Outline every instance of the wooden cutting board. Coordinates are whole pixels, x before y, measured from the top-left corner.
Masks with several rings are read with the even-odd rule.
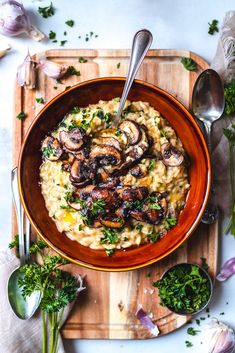
[[[184,262],[191,262],[201,264],[201,257],[205,257],[209,266],[209,272],[213,277],[216,272],[218,237],[218,227],[216,223],[210,227],[200,224],[197,230],[179,249],[166,258],[155,264],[139,270],[119,273],[108,273],[87,269],[74,265],[70,265],[70,269],[74,274],[79,273],[85,276],[86,291],[81,294],[62,330],[64,338],[89,338],[118,339],[150,338],[151,336],[140,324],[135,316],[138,305],[142,305],[145,311],[149,313],[153,320],[159,327],[161,336],[179,328],[188,321],[189,317],[176,315],[159,305],[159,300],[156,289],[152,286],[152,282],[157,280],[165,270],[175,263]],[[69,86],[85,80],[103,76],[125,76],[127,71],[129,50],[50,50],[43,53],[47,58],[55,62],[67,65],[72,65],[81,72],[81,76],[72,76],[63,80],[61,84],[56,83],[54,79],[48,78],[42,73],[38,73],[38,82],[36,90],[26,90],[16,85],[15,94],[15,115],[23,111],[27,114],[27,118],[22,122],[14,117],[14,127],[13,142],[14,148],[13,161],[16,166],[22,140],[31,122],[43,105],[36,102],[35,98],[43,98],[46,102]],[[199,73],[208,67],[207,62],[197,55],[188,51],[170,50],[150,50],[138,73],[138,78],[158,86],[169,92],[189,108],[193,85]],[[198,65],[198,72],[188,72],[179,61],[182,56],[191,57]],[[16,234],[16,222],[13,216],[13,234]],[[83,57],[88,61],[85,63],[79,63],[79,57]]]

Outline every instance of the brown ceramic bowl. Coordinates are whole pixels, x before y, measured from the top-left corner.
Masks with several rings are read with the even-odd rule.
[[[151,243],[123,251],[117,251],[111,257],[107,257],[104,251],[93,250],[69,239],[58,231],[53,220],[49,217],[39,185],[39,170],[42,160],[40,149],[42,141],[46,134],[54,129],[70,109],[75,106],[85,106],[96,103],[100,100],[108,100],[121,95],[124,84],[124,78],[100,78],[81,83],[63,92],[50,101],[40,112],[34,120],[28,131],[23,144],[19,159],[19,185],[22,202],[27,215],[31,223],[38,233],[46,242],[52,248],[62,256],[77,264],[90,268],[107,271],[122,271],[136,269],[153,263],[168,255],[182,244],[198,225],[207,201],[210,185],[211,174],[210,161],[205,141],[194,119],[184,106],[168,93],[159,88],[147,83],[136,80],[133,85],[128,98],[133,101],[146,101],[161,113],[163,117],[167,119],[183,143],[184,147],[190,158],[191,164],[189,171],[189,175],[191,187],[187,197],[186,205],[181,213],[177,224],[168,234],[155,244]]]

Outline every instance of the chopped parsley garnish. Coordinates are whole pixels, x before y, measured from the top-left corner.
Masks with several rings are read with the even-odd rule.
[[[230,83],[225,84],[224,88],[225,104],[225,113],[226,115],[230,115],[234,113],[235,111],[235,79],[234,79],[229,82]]]
[[[203,268],[207,271],[209,267],[207,263],[207,261],[205,257],[200,257],[201,261],[201,264],[202,268]]]
[[[59,125],[59,127],[62,127],[67,128],[67,124],[66,123],[62,121]]]
[[[55,32],[51,30],[49,33],[49,39],[54,40],[56,37],[56,33]]]
[[[153,232],[147,234],[147,237],[150,242],[154,243],[158,241],[160,237],[159,233],[156,233],[155,231],[151,231]]]
[[[105,251],[107,256],[111,256],[115,251],[115,249],[106,249]]]
[[[15,117],[20,120],[24,120],[27,116],[24,112],[21,112]]]
[[[211,23],[208,23],[209,27],[208,32],[208,34],[212,35],[216,32],[220,32],[219,31],[217,24],[218,26],[218,20],[214,19]]]
[[[78,114],[80,112],[80,108],[76,106],[72,108],[69,112],[69,114]]]
[[[116,98],[111,99],[116,102],[120,102],[120,97],[116,97]]]
[[[75,210],[69,206],[67,205],[61,205],[60,208],[62,209],[66,209],[70,211],[75,212]]]
[[[200,324],[200,319],[195,319],[196,324],[199,326]]]
[[[188,347],[188,348],[193,346],[192,342],[191,342],[187,340],[185,342],[186,347]]]
[[[64,40],[60,41],[60,46],[64,46],[67,41],[68,40]]]
[[[119,63],[118,62],[116,66],[117,68],[118,69],[119,69],[121,64],[120,62]]]
[[[160,129],[160,136],[162,137],[166,137],[166,135],[167,135],[165,130],[164,129]]]
[[[47,158],[50,158],[52,156],[56,156],[56,154],[55,150],[50,147],[42,147],[42,151],[43,155]]]
[[[74,25],[74,21],[72,20],[68,20],[64,23],[70,27],[73,27]]]
[[[66,90],[72,87],[71,86],[71,85],[67,86],[66,85],[65,90]]]
[[[78,227],[79,232],[80,231],[83,230],[83,225],[80,224]]]
[[[62,83],[61,79],[57,79],[55,80],[56,84],[62,84]]]
[[[83,57],[79,57],[78,59],[79,63],[86,63],[88,60]]]
[[[39,98],[37,98],[35,99],[37,103],[42,104],[44,104],[45,103],[43,98],[41,97]]]
[[[191,71],[196,71],[197,69],[197,63],[191,58],[186,57],[182,57],[181,60],[181,62],[186,70]]]
[[[98,199],[94,201],[92,205],[91,212],[91,214],[95,214],[94,215],[98,213],[100,211],[104,211],[106,203],[105,202],[103,199]]]
[[[65,37],[67,35],[67,31],[64,31],[63,35],[64,34]]]
[[[123,112],[124,116],[128,115],[129,113],[133,113],[134,112],[133,107],[133,105],[131,104],[126,107],[126,108]]]
[[[101,244],[114,244],[118,241],[119,237],[118,238],[117,230],[113,229],[114,228],[103,227],[102,231],[104,235],[105,236],[101,238],[100,241]]]
[[[135,229],[139,232],[141,232],[143,228],[143,225],[138,223],[135,227]]]
[[[70,131],[75,128],[78,128],[80,125],[74,120],[73,120],[69,123],[68,123],[67,127],[68,131]]]
[[[209,300],[211,292],[210,289],[210,284],[204,273],[200,270],[199,266],[188,264],[186,265],[177,265],[171,269],[158,281],[153,283],[153,286],[159,288],[159,296],[161,300],[161,305],[165,306],[179,313],[182,309],[186,313],[190,314],[191,313],[200,310],[205,304]]]
[[[53,6],[52,1],[49,6],[43,7],[38,7],[38,8],[39,15],[40,13],[43,18],[47,18],[53,16],[55,11],[54,7]]]
[[[149,208],[151,209],[160,210],[161,210],[161,206],[159,204],[155,203],[154,204],[150,204]]]
[[[177,219],[175,218],[165,218],[163,222],[165,228],[168,230],[177,224]]]
[[[196,330],[192,327],[190,327],[187,329],[187,333],[190,335],[195,336],[199,331],[200,333],[200,330]]]
[[[155,160],[153,159],[151,159],[149,164],[147,168],[149,170],[147,171],[152,171],[154,168],[155,164]]]
[[[115,133],[115,137],[116,135],[117,137],[121,135],[121,131],[119,130],[118,129]]]
[[[105,122],[105,127],[108,128],[110,127],[111,122],[112,118],[112,114],[110,113],[106,113],[106,115],[102,109],[99,109],[98,111],[94,113],[94,117],[96,116]]]
[[[71,75],[80,76],[81,76],[81,72],[76,70],[77,69],[73,66],[69,66],[67,70],[67,74]]]

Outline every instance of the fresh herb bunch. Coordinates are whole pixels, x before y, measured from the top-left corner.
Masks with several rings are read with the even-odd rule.
[[[209,299],[211,292],[208,280],[203,274],[200,270],[198,266],[189,264],[187,265],[179,265],[174,267],[168,272],[158,281],[153,283],[153,286],[159,288],[159,295],[161,300],[160,304],[180,313],[182,311],[189,314],[194,312],[200,310]]]
[[[235,178],[234,172],[235,174],[234,157],[235,137],[235,124],[230,127],[232,128],[227,128],[223,130],[224,134],[228,141],[229,145],[229,168],[230,180],[231,196],[232,200],[231,205],[231,215],[229,220],[225,228],[224,232],[227,233],[231,227],[231,233],[235,238],[235,183],[234,176]]]
[[[235,111],[235,79],[234,79],[229,82],[230,83],[225,84],[224,88],[225,104],[225,111],[224,111],[226,115],[230,115],[234,113]]]
[[[56,353],[58,349],[58,345],[59,331],[62,324],[64,310],[67,305],[76,299],[78,293],[85,288],[82,285],[82,279],[79,277],[77,278],[73,276],[68,272],[59,268],[62,266],[66,265],[70,262],[57,255],[50,256],[48,246],[41,240],[39,240],[30,247],[30,254],[38,254],[41,258],[40,264],[33,262],[25,264],[21,269],[25,276],[19,279],[19,285],[22,290],[22,294],[24,298],[31,295],[35,291],[41,291],[41,301],[40,306],[42,313],[42,353]],[[13,242],[9,244],[9,248],[17,247],[18,241],[16,237]],[[48,338],[48,331],[50,336]]]
[[[196,71],[197,69],[197,64],[193,59],[186,57],[182,57],[181,60],[181,62],[185,69],[189,71]]]

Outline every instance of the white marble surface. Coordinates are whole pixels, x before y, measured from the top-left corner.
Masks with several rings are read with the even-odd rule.
[[[23,1],[26,8],[30,10],[33,21],[47,35],[51,29],[55,31],[60,39],[65,29],[68,33],[65,48],[129,48],[135,31],[144,27],[150,29],[154,36],[153,48],[179,48],[193,51],[199,54],[209,61],[211,61],[216,48],[218,35],[211,36],[207,34],[208,22],[215,18],[219,20],[220,24],[226,11],[234,9],[234,1],[230,0],[173,0],[87,0],[83,1],[67,0],[54,0],[53,3],[56,8],[56,12],[54,16],[48,19],[42,19],[36,10],[40,6],[47,6],[50,1]],[[10,183],[12,123],[14,102],[13,97],[13,90],[17,64],[21,63],[28,49],[31,53],[59,46],[50,42],[38,43],[24,37],[19,38],[2,38],[12,45],[12,50],[6,57],[0,60],[0,196],[0,248],[6,247],[10,239],[11,233],[11,204]],[[173,333],[161,338],[143,341],[88,340],[72,341],[65,341],[66,351],[70,353],[98,353],[106,351],[129,353],[151,352],[155,350],[162,353],[169,353],[174,349],[175,353],[191,352],[195,353],[202,352],[204,346],[200,344],[200,335],[193,337],[186,334],[186,326]],[[222,284],[216,284],[213,299],[210,307],[212,316],[217,316],[235,327],[234,314],[235,310],[234,296],[235,276]],[[219,264],[234,255],[235,241],[231,236],[224,236],[220,234]],[[100,36],[87,42],[83,39],[77,39],[78,35],[85,36],[88,31],[93,31]],[[63,23],[69,19],[75,20],[75,25],[71,30]],[[194,346],[190,348],[185,348],[185,340],[193,341]],[[224,311],[226,315],[218,315]]]

